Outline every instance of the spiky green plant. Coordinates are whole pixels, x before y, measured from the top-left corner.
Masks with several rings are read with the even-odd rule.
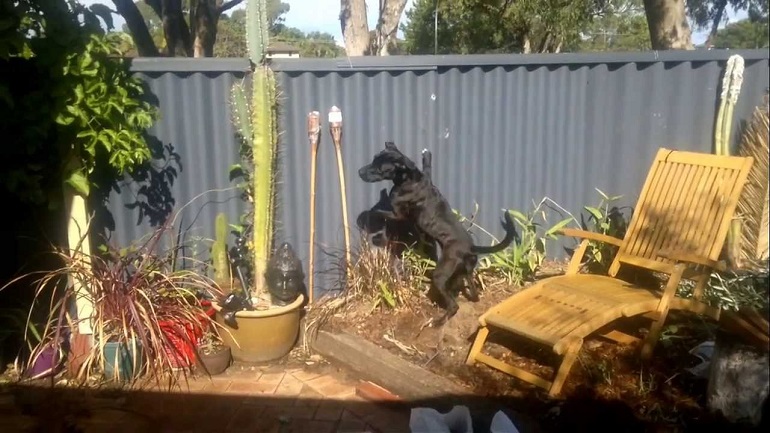
[[[265,292],[264,274],[272,245],[274,228],[275,171],[277,144],[277,123],[276,108],[277,104],[276,85],[274,74],[265,61],[265,55],[268,44],[268,26],[269,28],[266,0],[248,0],[246,8],[246,23],[247,45],[249,57],[255,68],[252,78],[251,99],[247,98],[247,90],[243,84],[236,84],[232,90],[234,115],[236,126],[250,150],[252,168],[250,193],[253,209],[253,236],[251,248],[254,261],[255,291],[257,296]]]
[[[744,61],[742,57],[738,55],[733,55],[728,59],[722,83],[722,87],[720,97],[720,105],[715,126],[715,153],[719,155],[730,155],[730,133],[732,129],[732,125],[734,108],[737,102],[743,79]]]
[[[722,85],[720,105],[715,126],[715,154],[720,155],[730,155],[730,134],[732,130],[733,112],[738,99],[743,80],[744,60],[740,55],[733,55],[728,59]],[[727,239],[727,255],[731,262],[740,266],[740,242],[742,226],[740,219],[736,218],[732,221]]]
[[[227,253],[227,248],[228,222],[226,213],[220,213],[216,216],[215,223],[215,239],[212,245],[211,253],[212,263],[214,270],[214,280],[219,283],[228,282],[230,278],[230,268]]]

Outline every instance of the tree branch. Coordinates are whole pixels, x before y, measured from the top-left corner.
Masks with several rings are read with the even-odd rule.
[[[243,0],[231,0],[224,3],[218,8],[217,13],[221,15],[223,13],[229,10],[243,2]]]
[[[159,56],[159,52],[151,36],[146,24],[135,3],[131,0],[112,0],[118,12],[125,20],[127,26],[137,48],[138,55],[144,57],[155,57]]]
[[[717,34],[719,25],[722,20],[723,15],[727,4],[727,0],[718,0],[714,6],[715,10],[715,15],[713,21],[712,28],[708,37],[709,41],[713,41],[713,39]]]

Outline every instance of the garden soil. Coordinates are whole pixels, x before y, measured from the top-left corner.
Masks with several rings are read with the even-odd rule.
[[[736,431],[759,431],[750,427],[727,424],[720,416],[708,413],[705,402],[707,380],[695,376],[686,370],[700,363],[700,359],[688,353],[693,347],[712,338],[716,325],[696,316],[677,312],[671,312],[652,362],[642,366],[638,358],[638,345],[621,345],[598,337],[587,339],[559,397],[550,399],[545,391],[479,363],[473,366],[466,365],[465,360],[478,326],[478,317],[490,307],[521,289],[497,285],[487,286],[475,304],[460,297],[458,313],[442,327],[419,329],[430,318],[442,312],[424,297],[415,298],[411,305],[393,309],[378,306],[373,309],[373,302],[360,300],[350,304],[322,326],[329,331],[344,331],[358,335],[400,357],[444,377],[450,378],[482,397],[490,398],[509,397],[515,407],[506,408],[534,420],[542,431],[596,431],[608,428],[613,431],[679,432],[721,428]],[[484,350],[510,363],[549,378],[557,361],[549,348],[522,341],[501,341],[500,344],[488,343]],[[641,319],[623,321],[621,331],[642,338],[649,320]],[[555,264],[543,274],[558,274],[560,265]],[[515,355],[506,348],[514,345],[517,351]]]

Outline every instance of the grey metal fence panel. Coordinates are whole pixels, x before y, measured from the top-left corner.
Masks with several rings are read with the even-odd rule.
[[[738,52],[746,61],[743,89],[735,113],[734,139],[738,136],[740,124],[760,102],[768,83],[768,52],[763,50],[538,55],[408,56],[377,58],[274,60],[281,90],[281,159],[277,242],[290,241],[307,267],[309,244],[309,216],[310,154],[306,126],[307,113],[316,109],[322,113],[322,140],[319,154],[316,223],[316,295],[336,287],[343,244],[343,232],[336,162],[326,117],[333,104],[343,111],[343,154],[353,246],[359,245],[355,217],[377,201],[380,189],[389,188],[389,184],[363,184],[356,171],[391,139],[418,162],[423,147],[434,153],[434,181],[456,209],[467,216],[479,205],[476,222],[499,237],[501,208],[530,210],[533,202],[547,196],[575,215],[587,204],[597,203],[596,187],[610,194],[624,194],[623,204],[634,204],[651,159],[659,146],[710,152],[722,75],[727,57]],[[172,144],[181,157],[182,168],[171,189],[176,210],[197,197],[184,211],[185,225],[191,227],[188,236],[213,237],[213,218],[222,210],[235,220],[245,208],[233,190],[202,194],[206,191],[231,188],[227,171],[237,159],[238,144],[230,121],[229,87],[249,69],[245,59],[139,59],[132,68],[145,79],[160,102],[162,118],[151,133],[165,144]],[[110,198],[110,208],[116,223],[114,238],[121,245],[148,233],[148,221],[137,224],[137,209],[126,209],[126,204],[134,203],[139,186],[134,182]],[[477,243],[490,243],[490,238],[476,231]],[[561,248],[553,247],[552,253],[560,256]]]
[[[123,247],[144,238],[166,218],[177,212],[176,227],[182,229],[183,240],[188,248],[183,254],[201,260],[208,260],[210,241],[214,236],[214,219],[219,212],[226,212],[231,223],[237,223],[245,207],[229,180],[229,167],[238,161],[238,142],[231,120],[229,98],[231,85],[244,77],[250,65],[245,59],[207,59],[199,62],[180,59],[134,59],[131,70],[147,83],[149,98],[160,106],[160,119],[149,131],[151,147],[163,150],[163,156],[154,160],[151,176],[134,175],[121,182],[121,193],[111,192],[108,209],[115,223],[110,240],[113,244]]]
[[[349,217],[354,247],[356,243],[355,217],[377,201],[379,190],[390,184],[364,185],[355,172],[391,139],[417,162],[423,147],[433,151],[434,181],[457,211],[469,216],[478,202],[477,223],[499,237],[502,233],[499,223],[502,207],[527,211],[540,199],[548,197],[576,216],[584,206],[599,203],[596,188],[614,195],[625,195],[620,205],[634,204],[652,158],[659,147],[710,152],[712,146],[713,128],[723,70],[730,52],[701,51],[660,53],[532,56],[433,56],[318,60],[289,60],[276,62],[283,94],[282,143],[284,150],[281,198],[282,238],[293,243],[307,265],[309,230],[309,174],[310,154],[306,129],[306,114],[314,109],[322,113],[323,138],[319,154],[316,223],[316,284],[318,291],[336,288],[343,240],[338,181],[326,114],[333,104],[343,111],[343,158],[346,171]],[[735,112],[736,119],[746,119],[768,88],[768,52],[747,51],[743,90]],[[551,256],[563,256],[562,244],[550,245]],[[477,243],[490,243],[490,238],[476,231]],[[551,224],[559,217],[552,213]]]

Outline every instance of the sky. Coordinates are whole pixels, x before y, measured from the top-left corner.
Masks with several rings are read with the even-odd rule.
[[[340,4],[339,0],[282,0],[290,5],[290,10],[285,16],[285,24],[290,27],[295,27],[305,32],[317,31],[329,33],[334,36],[338,44],[342,46],[342,37],[339,19],[339,10]],[[377,9],[379,4],[377,0],[367,0],[368,11],[367,16],[370,28],[374,28],[377,20]],[[707,30],[693,33],[693,41],[696,45],[701,44],[706,40]],[[730,23],[747,17],[745,12],[737,13],[733,10],[729,10],[728,15]],[[88,5],[96,3],[101,3],[115,9],[111,0],[77,0],[81,3]],[[124,22],[121,16],[114,15],[116,28],[121,28]],[[415,0],[407,0],[406,10],[410,10]],[[402,36],[401,31],[398,36]]]

